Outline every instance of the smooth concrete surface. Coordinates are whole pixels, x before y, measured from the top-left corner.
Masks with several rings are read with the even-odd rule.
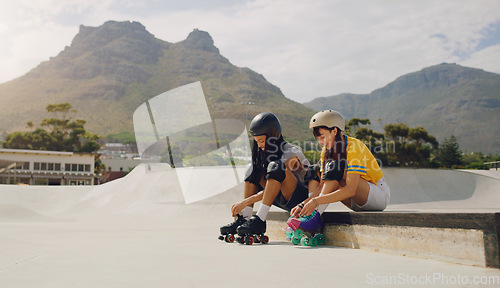
[[[242,198],[242,185],[208,199],[188,205],[184,204],[180,187],[172,170],[148,171],[142,164],[124,178],[97,187],[37,187],[0,185],[0,287],[257,287],[362,287],[383,286],[402,287],[406,286],[441,287],[500,287],[500,270],[445,263],[438,261],[398,256],[354,249],[331,247],[301,247],[272,237],[269,244],[242,245],[235,243],[230,244],[217,240],[220,226],[233,220],[229,214],[230,205]]]

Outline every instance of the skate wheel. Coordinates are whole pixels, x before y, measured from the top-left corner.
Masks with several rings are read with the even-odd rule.
[[[319,245],[323,245],[325,243],[325,239],[323,235],[322,234],[318,234],[314,237],[317,239],[317,244]]]
[[[300,237],[301,239],[303,235],[303,231],[301,230],[296,230],[293,232],[293,236],[300,239]]]
[[[237,242],[241,244],[244,244],[244,238],[243,237],[239,237],[239,235],[236,239]]]
[[[296,237],[293,237],[292,240],[291,240],[294,245],[299,245],[301,241],[301,239]]]
[[[269,241],[269,237],[265,235],[260,237],[262,239],[260,239],[262,244],[267,244]]]
[[[312,242],[311,240],[310,243],[311,241],[310,246],[314,246],[313,247],[318,245],[318,243],[317,238],[312,238]]]
[[[252,236],[245,236],[244,242],[246,243],[244,244],[251,245],[252,245],[254,241]]]
[[[235,241],[235,237],[232,235],[230,234],[225,237],[225,241],[229,243],[233,243]]]
[[[254,241],[254,243],[260,243],[261,241],[261,236],[252,236],[252,237]]]
[[[308,237],[304,237],[300,240],[300,244],[303,246],[309,246],[310,244],[310,239]]]

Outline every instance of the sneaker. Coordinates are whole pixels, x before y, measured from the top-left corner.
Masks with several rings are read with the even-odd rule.
[[[292,228],[294,230],[300,229],[304,231],[320,231],[323,227],[324,226],[322,222],[320,213],[316,210],[314,210],[312,214],[308,216],[303,216],[297,219],[298,218],[290,218],[287,222],[288,226]]]
[[[244,217],[241,215],[239,213],[233,222],[221,227],[220,228],[221,235],[236,234],[237,227],[245,223],[246,221]]]
[[[242,236],[249,235],[264,234],[266,231],[266,222],[261,220],[257,215],[253,215],[250,219],[243,224],[238,227],[237,230],[238,235]]]

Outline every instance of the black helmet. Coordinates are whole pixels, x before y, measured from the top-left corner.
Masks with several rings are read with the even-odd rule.
[[[254,136],[266,135],[267,137],[271,137],[280,138],[281,134],[281,125],[278,119],[274,114],[267,112],[263,112],[254,117],[250,124],[249,130],[251,135]]]

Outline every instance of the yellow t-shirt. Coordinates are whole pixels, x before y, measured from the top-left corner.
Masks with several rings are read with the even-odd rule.
[[[347,136],[344,136],[347,141],[347,174],[359,174],[364,179],[375,184],[384,176],[377,161],[371,152],[365,144],[361,141],[355,138]],[[321,161],[320,168],[322,173],[325,154],[325,149],[324,147],[321,156]]]

